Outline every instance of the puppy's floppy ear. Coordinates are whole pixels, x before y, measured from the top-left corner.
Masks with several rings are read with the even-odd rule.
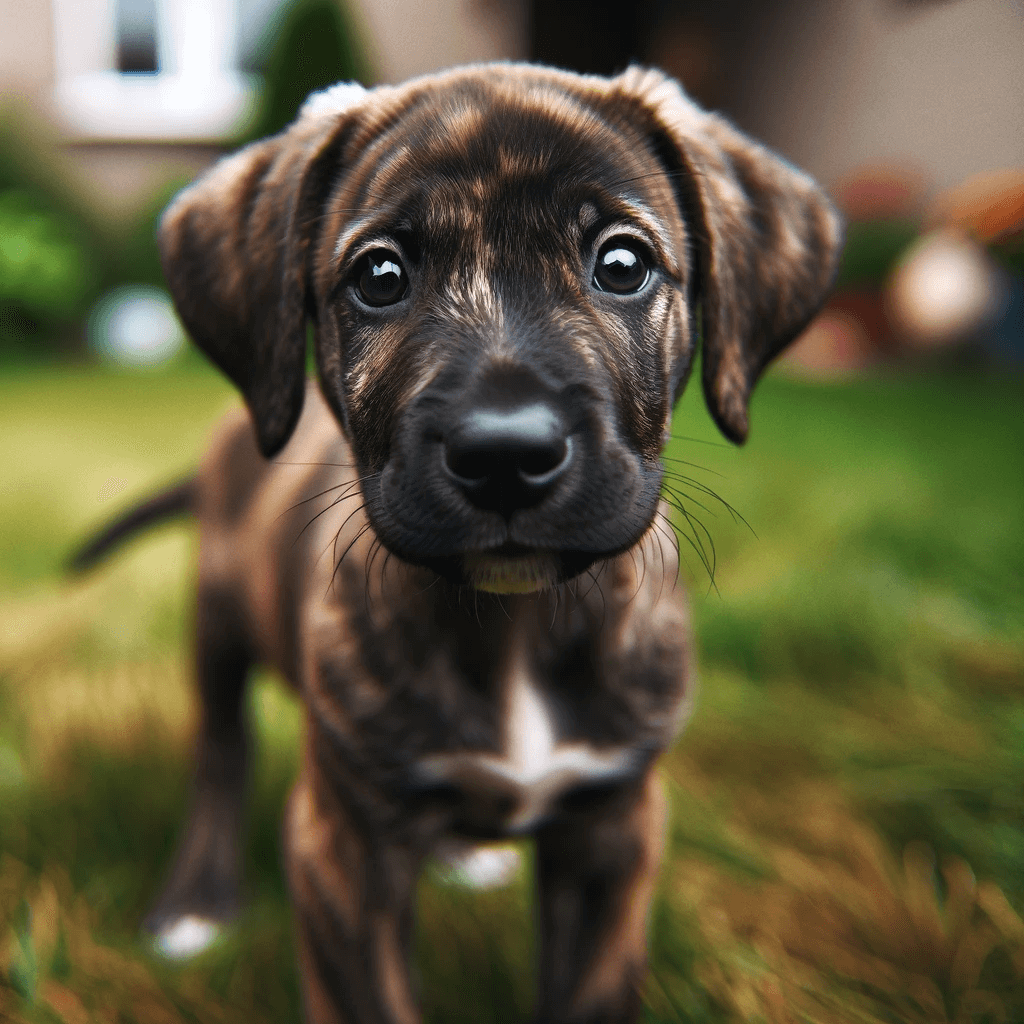
[[[678,84],[661,73],[633,67],[614,81],[620,91],[640,102],[651,122],[648,126],[656,150],[671,175],[690,237],[702,313],[704,393],[710,412],[724,435],[741,444],[748,434],[748,400],[755,383],[771,359],[799,334],[819,309],[835,277],[842,246],[842,224],[837,212],[810,178],[715,115],[702,110],[687,97]]]
[[[182,320],[195,342],[240,388],[251,411],[261,449],[268,458],[280,450],[289,438],[301,412],[305,391],[306,319],[312,314],[308,268],[324,203],[336,178],[352,113],[367,94],[361,86],[346,84],[309,98],[297,121],[281,134],[252,145],[223,160],[176,197],[163,216],[158,234],[163,269]]]

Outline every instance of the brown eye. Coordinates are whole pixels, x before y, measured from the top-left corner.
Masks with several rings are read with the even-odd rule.
[[[359,297],[365,304],[376,307],[394,304],[404,298],[408,285],[407,275],[397,255],[389,250],[380,249],[372,251],[362,258],[356,269],[355,279],[356,287]]]
[[[641,290],[649,278],[649,271],[637,242],[632,239],[614,238],[605,243],[599,251],[594,272],[593,283],[599,290],[621,295],[634,293]]]

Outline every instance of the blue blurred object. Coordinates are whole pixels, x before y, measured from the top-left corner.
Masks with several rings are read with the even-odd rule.
[[[1004,271],[1000,271],[1004,293],[998,317],[986,333],[982,340],[987,351],[998,360],[1024,367],[1024,279]]]
[[[124,366],[149,367],[167,362],[180,352],[185,342],[185,333],[175,312],[170,296],[162,289],[147,285],[127,285],[110,290],[97,302],[89,317],[88,332],[90,346],[103,358]]]

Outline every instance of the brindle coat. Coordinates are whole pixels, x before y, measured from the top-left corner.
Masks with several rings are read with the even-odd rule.
[[[306,1014],[314,1022],[413,1022],[419,1019],[408,970],[415,880],[423,860],[446,835],[535,837],[540,937],[537,1021],[615,1022],[635,1019],[645,962],[645,924],[663,846],[665,803],[653,765],[692,707],[691,647],[674,546],[659,516],[660,455],[695,353],[700,309],[705,400],[725,436],[746,438],[748,396],[760,373],[817,311],[836,269],[840,231],[835,213],[810,179],[692,102],[660,72],[632,69],[610,81],[528,66],[497,65],[458,69],[394,88],[337,87],[310,100],[292,127],[223,161],[175,200],[161,223],[163,264],[181,316],[196,342],[240,387],[250,410],[226,421],[187,496],[201,523],[197,665],[204,710],[194,808],[171,880],[148,924],[158,932],[189,914],[219,920],[234,914],[246,739],[240,706],[249,666],[272,664],[301,692],[308,714],[302,769],[286,814],[287,873],[296,913]],[[556,480],[521,468],[485,499],[453,440],[484,422],[546,437]],[[600,287],[598,263],[610,252],[615,273],[639,258],[643,284],[620,291]],[[305,383],[307,322],[314,324],[320,391]],[[369,303],[378,274],[394,294]]]

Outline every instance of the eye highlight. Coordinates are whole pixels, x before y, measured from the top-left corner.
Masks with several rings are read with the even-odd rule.
[[[408,291],[408,276],[397,254],[387,249],[375,249],[363,256],[356,266],[353,277],[356,291],[360,300],[367,305],[377,307],[392,305],[402,300]]]
[[[650,274],[641,245],[633,238],[619,236],[606,241],[599,250],[593,276],[593,284],[598,290],[619,295],[633,294],[641,290],[648,281]]]

